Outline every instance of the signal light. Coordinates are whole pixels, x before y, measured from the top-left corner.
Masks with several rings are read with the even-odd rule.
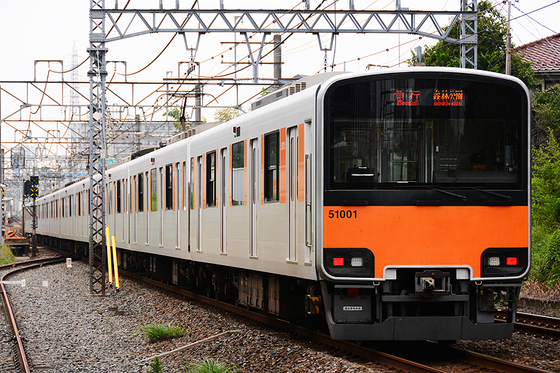
[[[344,258],[333,258],[333,266],[344,266]]]
[[[500,258],[496,256],[493,256],[488,258],[488,265],[491,266],[499,266],[500,264]]]
[[[506,260],[506,265],[511,265],[516,266],[518,261],[517,258],[518,257],[507,257]]]

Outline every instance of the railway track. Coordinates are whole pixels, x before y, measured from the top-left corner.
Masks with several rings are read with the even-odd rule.
[[[549,317],[525,313],[517,313],[517,318],[515,326],[515,329],[521,332],[542,336],[556,340],[560,340],[560,318]]]
[[[543,373],[547,371],[495,358],[480,354],[443,345],[423,343],[435,347],[429,354],[433,356],[445,357],[445,362],[422,362],[423,358],[407,357],[397,352],[386,352],[360,344],[347,341],[332,340],[329,335],[311,330],[299,325],[293,324],[277,318],[252,311],[210,298],[144,277],[124,271],[123,274],[143,282],[165,290],[206,304],[273,327],[279,328],[307,339],[354,355],[389,369],[415,373],[474,372],[484,372],[488,371],[510,373]]]
[[[15,315],[13,311],[5,285],[5,283],[10,276],[23,271],[45,265],[59,263],[65,260],[61,256],[54,258],[48,258],[24,261],[8,265],[0,266],[0,270],[3,274],[0,280],[0,289],[2,293],[3,306],[9,330],[5,331],[9,334],[9,339],[14,342],[12,346],[14,353],[14,364],[10,364],[9,357],[5,356],[2,357],[3,371],[9,371],[29,373],[32,371],[30,361],[26,353],[24,344],[19,332]]]
[[[515,330],[522,333],[538,336],[545,338],[549,338],[553,340],[560,340],[560,318],[551,317],[540,315],[525,313],[521,312],[517,312],[515,327]],[[504,320],[506,314],[497,313],[495,317],[499,320]]]

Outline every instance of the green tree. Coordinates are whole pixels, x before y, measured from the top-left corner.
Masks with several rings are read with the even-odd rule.
[[[560,138],[560,85],[556,85],[543,92],[536,92],[533,94],[532,107],[532,136],[533,146],[540,147],[547,141],[549,130],[553,133],[555,138]]]
[[[173,108],[173,109],[168,110],[165,114],[176,120],[173,124],[176,130],[176,133],[182,132],[192,125],[189,121],[188,115],[185,112],[185,118],[181,119],[181,109],[177,108]]]
[[[226,122],[242,115],[243,115],[243,112],[237,109],[233,108],[222,108],[224,109],[219,109],[215,111],[214,115],[214,119],[219,122]]]
[[[505,72],[505,60],[507,29],[507,19],[488,1],[485,0],[478,3],[478,46],[477,69],[503,73]],[[435,66],[460,67],[460,45],[442,41],[440,41],[434,45],[426,47],[425,51],[423,55],[423,60],[427,66]],[[513,54],[511,68],[513,75],[523,80],[528,87],[535,87],[535,82],[534,76],[530,62],[523,62],[520,56]],[[460,28],[459,24],[454,24],[449,36],[458,39],[460,38]],[[413,60],[416,57],[413,52]]]

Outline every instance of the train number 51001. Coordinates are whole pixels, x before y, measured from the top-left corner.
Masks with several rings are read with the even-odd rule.
[[[357,210],[329,210],[328,217],[331,219],[335,218],[338,219],[345,219],[357,218]]]

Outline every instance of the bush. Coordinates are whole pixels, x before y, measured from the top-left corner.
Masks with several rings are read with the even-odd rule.
[[[11,264],[16,262],[15,256],[14,255],[10,249],[4,244],[3,243],[1,247],[0,260],[0,265]]]
[[[195,364],[187,366],[184,371],[186,373],[232,373],[236,372],[236,366],[232,365],[226,363],[220,362],[210,358],[207,358]]]
[[[560,283],[560,177],[560,146],[553,134],[552,130],[549,130],[547,139],[540,147],[533,149],[532,186],[532,228],[533,268],[531,276],[541,283],[549,287],[554,287]]]
[[[182,337],[185,333],[185,329],[180,326],[176,326],[169,324],[149,324],[144,326],[140,330],[141,334],[148,339],[151,343],[161,340],[179,337]]]

